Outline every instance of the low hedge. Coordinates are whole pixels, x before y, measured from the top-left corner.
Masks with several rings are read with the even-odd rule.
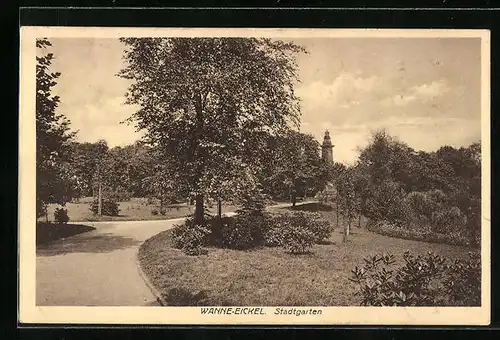
[[[406,229],[401,227],[397,227],[386,222],[374,222],[372,221],[367,224],[367,229],[371,231],[382,235],[409,240],[422,241],[432,243],[437,243],[476,248],[480,248],[480,242],[471,242],[471,240],[465,236],[454,233],[443,234],[430,231],[419,231],[410,229]]]

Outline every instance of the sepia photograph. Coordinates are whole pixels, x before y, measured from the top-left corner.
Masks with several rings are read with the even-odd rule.
[[[20,321],[46,323],[237,324],[489,324],[490,312],[489,31],[481,30],[177,29],[22,27],[21,34],[19,257]]]

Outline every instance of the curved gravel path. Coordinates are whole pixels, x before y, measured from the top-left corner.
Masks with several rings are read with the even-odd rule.
[[[169,220],[137,221],[81,222],[97,229],[53,242],[45,245],[37,246],[36,273],[36,304],[40,306],[149,306],[160,305],[142,277],[138,266],[137,253],[140,245],[149,238],[180,223],[186,218],[179,218]],[[282,203],[267,208],[277,208],[289,206],[289,203]],[[301,202],[296,205],[306,204],[311,202]],[[223,215],[234,215],[233,211]]]
[[[95,230],[37,247],[36,274],[36,299],[37,305],[68,306],[131,306],[158,305],[156,298],[151,292],[140,275],[137,260],[137,252],[140,244],[149,238],[180,223],[184,218],[169,220],[147,221],[91,222],[84,223],[97,229]]]

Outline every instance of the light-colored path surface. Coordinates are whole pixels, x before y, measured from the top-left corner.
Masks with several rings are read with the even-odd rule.
[[[43,246],[37,250],[36,272],[36,293],[37,305],[78,306],[130,306],[157,305],[156,299],[140,276],[137,261],[137,253],[139,245],[151,236],[168,229],[179,223],[182,219],[162,221],[90,222],[85,225],[94,226],[96,230],[70,237],[64,240],[59,240]]]
[[[42,306],[145,306],[158,305],[156,298],[151,292],[140,275],[137,260],[137,252],[140,244],[149,238],[180,223],[184,218],[170,220],[93,222],[83,222],[81,223],[96,228],[95,230],[52,242],[37,248],[36,273],[36,304]],[[290,204],[278,204],[272,208],[288,206]]]

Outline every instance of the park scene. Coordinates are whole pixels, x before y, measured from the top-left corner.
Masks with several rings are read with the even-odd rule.
[[[36,75],[36,303],[45,306],[481,306],[481,171],[480,40],[471,38],[416,39],[252,38],[41,38],[37,40]]]

